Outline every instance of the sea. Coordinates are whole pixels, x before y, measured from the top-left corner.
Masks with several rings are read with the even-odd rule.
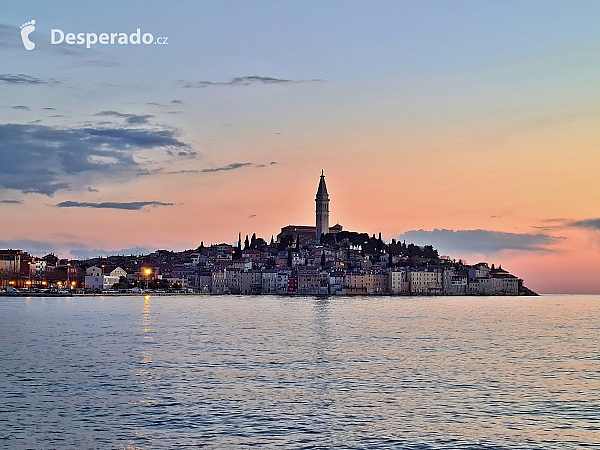
[[[0,449],[79,449],[264,448],[307,449],[600,449],[600,296],[545,295],[537,297],[383,297],[149,296],[41,298],[37,297],[0,297]]]

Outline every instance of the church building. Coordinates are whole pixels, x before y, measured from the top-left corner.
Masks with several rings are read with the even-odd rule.
[[[330,201],[325,180],[324,171],[322,171],[315,200],[316,206],[316,222],[315,226],[288,225],[288,226],[281,228],[281,232],[277,236],[278,242],[287,235],[292,235],[295,239],[298,235],[301,242],[319,241],[322,234],[330,233],[335,235],[344,229],[339,223],[329,228],[329,205]]]

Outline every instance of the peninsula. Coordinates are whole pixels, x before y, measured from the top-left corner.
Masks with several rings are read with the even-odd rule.
[[[330,199],[322,170],[317,190],[315,226],[287,225],[268,242],[254,234],[243,241],[241,232],[236,243],[223,243],[206,246],[202,241],[197,248],[178,252],[161,249],[146,255],[119,255],[81,260],[60,259],[53,254],[35,258],[23,250],[0,250],[0,289],[7,293],[109,293],[174,292],[222,294],[331,295],[537,295],[524,286],[521,279],[498,266],[484,262],[470,265],[463,261],[441,255],[430,245],[421,246],[394,240],[385,243],[380,235],[347,231],[339,223],[329,227]]]

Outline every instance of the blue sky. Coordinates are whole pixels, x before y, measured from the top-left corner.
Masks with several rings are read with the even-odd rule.
[[[442,252],[473,252],[463,243],[488,236],[490,249],[527,271],[531,259],[520,260],[515,245],[521,241],[527,259],[540,244],[539,257],[551,262],[549,246],[576,254],[584,247],[590,260],[600,267],[597,232],[589,228],[570,238],[564,229],[545,230],[548,219],[576,223],[597,218],[600,190],[597,186],[600,52],[600,3],[593,1],[437,1],[131,2],[30,1],[0,3],[0,159],[0,217],[4,246],[32,243],[67,255],[71,249],[111,251],[126,248],[189,248],[205,242],[235,241],[238,231],[269,237],[285,224],[313,223],[315,181],[324,167],[332,200],[332,219],[355,231],[382,232],[387,239],[404,235],[436,238]],[[69,46],[48,44],[52,27],[68,32],[145,32],[168,37],[168,45]],[[19,26],[36,19],[32,52],[22,48]]]

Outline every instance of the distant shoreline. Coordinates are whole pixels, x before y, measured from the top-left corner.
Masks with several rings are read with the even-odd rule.
[[[489,295],[483,294],[458,295],[444,294],[437,294],[401,295],[379,294],[356,294],[352,295],[338,294],[328,294],[324,295],[310,294],[287,294],[283,293],[279,294],[275,293],[253,294],[223,294],[217,293],[161,292],[129,293],[104,293],[100,294],[84,293],[65,294],[51,293],[0,292],[0,298],[5,297],[42,297],[55,298],[74,297],[128,297],[163,296],[167,297],[176,296],[223,296],[232,297],[253,296],[260,297],[258,296],[299,297],[309,297],[326,298],[330,297],[341,298],[366,297],[382,297],[405,298],[430,297],[533,297],[541,295],[536,293],[525,293],[516,295],[496,294]]]

